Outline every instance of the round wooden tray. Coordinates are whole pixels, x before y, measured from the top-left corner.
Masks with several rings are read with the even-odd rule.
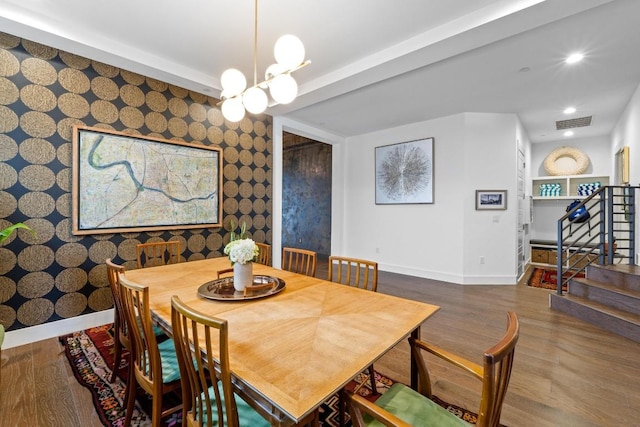
[[[204,298],[222,301],[244,301],[268,297],[276,294],[282,291],[285,287],[285,282],[277,277],[260,275],[253,275],[253,285],[248,287],[243,291],[236,291],[233,285],[233,277],[228,277],[214,280],[205,283],[198,288],[198,295]]]

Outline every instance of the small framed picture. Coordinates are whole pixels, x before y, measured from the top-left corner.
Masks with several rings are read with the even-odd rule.
[[[507,210],[507,190],[476,190],[476,210]]]

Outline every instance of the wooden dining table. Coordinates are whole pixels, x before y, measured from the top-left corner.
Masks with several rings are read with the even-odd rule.
[[[217,271],[230,268],[229,258],[221,257],[127,271],[126,278],[149,287],[150,298],[149,303],[155,320],[171,334],[171,296],[176,295],[189,306],[208,315],[227,320],[229,329],[229,344],[232,375],[240,395],[255,402],[273,425],[303,425],[313,418],[320,405],[399,342],[411,335],[419,337],[421,324],[438,310],[438,306],[359,289],[258,264],[254,264],[254,274],[278,278],[286,284],[281,292],[264,298],[246,300],[220,301],[198,296],[198,287],[217,278]]]

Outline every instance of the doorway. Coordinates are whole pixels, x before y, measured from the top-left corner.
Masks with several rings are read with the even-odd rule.
[[[332,146],[321,142],[287,132],[283,132],[282,177],[282,247],[293,247],[311,250],[316,252],[319,258],[328,258],[331,248]]]

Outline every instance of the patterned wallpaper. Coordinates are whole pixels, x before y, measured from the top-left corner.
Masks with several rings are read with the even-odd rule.
[[[136,245],[141,242],[172,239],[181,241],[183,261],[221,256],[224,243],[229,240],[229,222],[245,222],[255,241],[271,243],[272,222],[272,124],[270,116],[245,117],[239,124],[225,121],[213,98],[137,74],[0,32],[0,229],[16,222],[25,222],[37,232],[35,237],[22,229],[0,246],[0,321],[9,331],[107,309],[113,305],[103,260],[110,257],[130,269],[136,268]],[[223,149],[223,228],[77,236],[72,235],[72,127],[79,124],[168,139],[219,146]]]

